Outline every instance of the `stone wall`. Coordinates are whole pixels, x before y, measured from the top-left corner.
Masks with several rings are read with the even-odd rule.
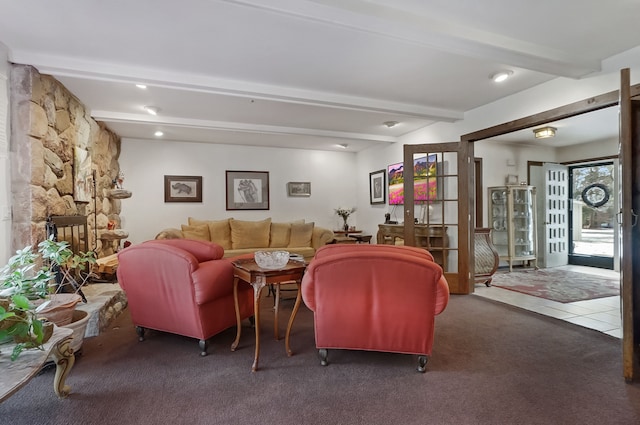
[[[118,245],[118,241],[102,241],[99,236],[105,232],[110,220],[120,229],[121,199],[108,199],[107,195],[119,173],[120,138],[102,124],[92,119],[87,109],[61,84],[51,76],[40,74],[34,67],[22,65],[12,65],[10,88],[12,126],[10,140],[10,151],[12,167],[12,251],[31,244],[36,244],[46,237],[45,223],[48,216],[71,215],[87,216],[89,231],[89,249],[94,249],[99,257],[113,254]],[[95,195],[92,187],[90,199],[78,201],[78,192],[74,193],[74,153],[76,148],[86,150],[90,158],[96,185]],[[93,187],[93,177],[89,184]],[[94,237],[97,230],[98,240]]]

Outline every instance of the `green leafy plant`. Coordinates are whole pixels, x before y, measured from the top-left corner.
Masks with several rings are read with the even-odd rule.
[[[0,303],[0,341],[9,338],[13,340],[17,343],[14,347],[10,357],[13,362],[25,349],[34,348],[42,349],[42,346],[45,341],[45,324],[43,320],[38,319],[32,305],[27,297],[19,294],[14,294],[7,303],[7,301]]]
[[[96,263],[95,253],[92,251],[75,253],[71,250],[68,242],[64,241],[54,241],[52,237],[38,244],[39,252],[44,260],[50,261],[50,267],[55,271],[59,271],[60,275],[60,280],[56,285],[55,291],[60,291],[67,285],[71,286],[74,292],[79,292],[81,287],[86,284],[92,275],[89,271],[83,272],[83,269],[87,269],[90,265]]]
[[[42,344],[46,342],[45,321],[38,318],[38,309],[33,301],[43,299],[69,285],[73,288],[73,292],[81,292],[80,289],[92,275],[88,272],[82,273],[82,269],[97,261],[94,252],[74,254],[67,241],[55,241],[50,238],[38,244],[37,253],[31,245],[17,251],[0,270],[0,341],[12,339],[16,344],[10,359],[15,360],[24,349],[37,348],[42,349]],[[56,275],[60,276],[56,283]]]
[[[0,269],[0,341],[10,339],[17,342],[11,355],[11,360],[15,360],[24,349],[35,348],[42,349],[42,345],[45,339],[44,326],[44,321],[37,318],[35,307],[31,301],[44,298],[48,294],[49,284],[53,277],[51,270],[47,267],[42,265],[38,254],[29,246],[17,251],[9,260],[5,266]]]

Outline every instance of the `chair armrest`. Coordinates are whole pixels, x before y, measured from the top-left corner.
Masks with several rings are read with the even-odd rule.
[[[192,277],[194,288],[194,295],[196,304],[201,305],[205,304],[214,300],[233,294],[233,267],[230,261],[224,260],[212,260],[200,263],[199,268],[193,272]]]
[[[449,288],[448,283],[444,275],[442,275],[437,284],[436,293],[436,297],[435,314],[437,315],[441,313],[447,307],[450,296]]]
[[[219,245],[213,242],[188,239],[169,239],[167,240],[155,240],[144,242],[144,244],[159,244],[167,246],[171,246],[186,251],[194,256],[199,263],[206,261],[220,259],[224,257],[224,249]]]

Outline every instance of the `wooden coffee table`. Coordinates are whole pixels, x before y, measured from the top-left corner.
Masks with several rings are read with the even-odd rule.
[[[232,352],[236,350],[241,336],[241,322],[237,291],[239,280],[251,284],[254,290],[255,341],[256,339],[254,361],[252,367],[254,373],[258,368],[260,344],[259,334],[260,324],[260,310],[259,306],[262,289],[267,285],[276,285],[276,293],[274,325],[274,339],[279,340],[278,325],[280,283],[295,281],[298,289],[294,306],[287,327],[285,337],[285,347],[288,357],[293,354],[289,343],[291,329],[301,302],[301,280],[307,265],[301,261],[290,260],[284,268],[277,270],[270,270],[259,267],[253,259],[239,259],[232,262],[234,269],[234,298],[237,323],[237,333],[236,338],[231,347]]]

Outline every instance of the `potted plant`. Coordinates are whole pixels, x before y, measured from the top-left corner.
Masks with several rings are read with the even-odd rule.
[[[76,305],[82,300],[86,302],[81,288],[93,274],[81,271],[97,261],[93,252],[74,254],[67,241],[55,241],[51,238],[38,244],[38,251],[34,252],[33,247],[29,246],[17,252],[0,271],[0,341],[7,340],[17,343],[11,358],[16,359],[25,348],[41,348],[54,328],[46,323],[71,327],[74,331],[74,336],[80,344],[84,334],[84,328],[77,331],[72,325],[74,317],[78,321],[84,319],[85,327],[88,316],[74,314]]]
[[[40,306],[37,311],[42,316],[60,326],[68,325],[72,320],[74,308],[80,301],[87,302],[81,289],[93,274],[87,269],[96,262],[95,253],[91,251],[84,253],[75,253],[70,249],[68,241],[54,241],[52,237],[38,244],[39,252],[44,260],[49,261],[49,266],[56,277],[55,282],[49,285],[53,292],[47,301]]]
[[[48,293],[48,285],[54,275],[48,267],[38,267],[39,255],[29,246],[21,250],[18,250],[0,270],[0,341],[12,341],[16,343],[11,355],[11,360],[15,360],[23,350],[31,348],[41,348],[51,335],[53,331],[53,325],[38,317],[34,301],[46,297]]]

